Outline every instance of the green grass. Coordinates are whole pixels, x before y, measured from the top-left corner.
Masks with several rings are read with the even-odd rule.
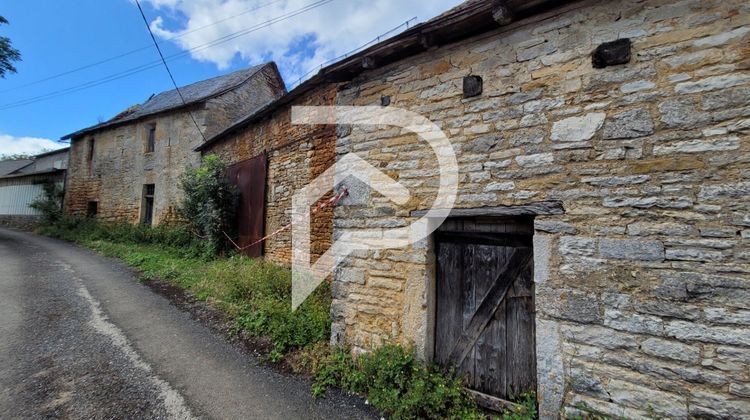
[[[251,336],[272,340],[273,346],[272,357],[278,361],[285,353],[329,340],[330,332],[330,289],[326,282],[295,311],[291,311],[291,271],[271,263],[239,256],[217,258],[208,253],[199,240],[182,226],[165,226],[154,228],[124,224],[102,224],[89,220],[68,218],[57,225],[41,227],[40,233],[68,240],[92,249],[106,256],[118,258],[141,273],[141,280],[161,279],[192,292],[197,299],[205,301],[226,312],[235,324],[235,331],[243,330]]]
[[[283,359],[296,372],[314,375],[315,380],[311,393],[322,397],[328,387],[334,386],[365,396],[375,408],[395,419],[432,418],[470,419],[485,418],[463,387],[461,378],[454,373],[418,361],[412,350],[389,344],[355,360],[347,349],[329,347],[331,293],[329,284],[324,282],[296,311],[291,311],[291,271],[269,262],[237,256],[215,257],[212,249],[183,226],[176,225],[150,228],[122,223],[105,224],[86,219],[64,217],[53,225],[41,227],[40,233],[71,241],[94,250],[106,256],[118,258],[141,273],[141,280],[159,279],[188,290],[198,299],[224,311],[234,321],[234,333],[242,332],[272,342],[269,359],[275,362]],[[526,395],[521,402],[525,409],[521,412],[503,414],[500,418],[511,420],[536,419],[536,401],[533,395]]]

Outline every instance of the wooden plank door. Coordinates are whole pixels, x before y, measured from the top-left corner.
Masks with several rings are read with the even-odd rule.
[[[435,353],[438,364],[457,367],[465,376],[466,383],[469,388],[489,395],[508,400],[514,399],[522,393],[536,389],[536,370],[533,277],[533,255],[530,235],[525,234],[488,232],[439,232],[437,236],[437,302]]]
[[[251,159],[238,163],[227,168],[227,175],[231,183],[237,186],[239,194],[239,206],[237,214],[238,245],[243,248],[254,243],[263,237],[265,222],[265,201],[266,189],[267,157],[265,153]],[[244,249],[243,253],[250,257],[260,257],[263,253],[263,242]]]

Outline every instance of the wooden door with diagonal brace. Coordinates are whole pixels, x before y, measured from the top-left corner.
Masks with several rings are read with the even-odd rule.
[[[437,234],[437,301],[435,354],[438,364],[455,367],[465,375],[467,387],[488,395],[508,400],[515,399],[522,393],[536,389],[535,323],[534,314],[532,228],[527,221],[484,222],[484,226],[474,220],[448,223]]]

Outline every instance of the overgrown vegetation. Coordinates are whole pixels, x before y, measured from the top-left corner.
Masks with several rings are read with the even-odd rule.
[[[13,63],[21,60],[21,55],[19,51],[13,47],[9,38],[0,36],[0,78],[5,78],[7,73],[16,73],[16,69]],[[6,18],[0,15],[0,25],[7,24],[9,23]]]
[[[196,298],[224,311],[234,323],[233,334],[244,334],[270,342],[269,359],[275,362],[283,360],[298,373],[311,374],[315,379],[312,389],[313,395],[322,396],[329,387],[338,387],[367,397],[370,403],[383,413],[397,419],[430,418],[455,418],[466,419],[485,418],[464,388],[460,376],[433,365],[427,365],[417,360],[412,350],[394,345],[388,345],[354,359],[346,348],[329,348],[331,293],[326,281],[295,311],[291,310],[291,271],[271,263],[226,253],[223,231],[227,229],[236,196],[224,177],[224,164],[213,155],[205,159],[203,168],[188,171],[181,183],[187,197],[180,211],[185,223],[152,227],[122,223],[102,223],[95,220],[65,216],[54,210],[58,191],[45,189],[47,198],[37,206],[45,213],[45,225],[40,229],[41,233],[78,243],[111,257],[117,257],[140,271],[143,280],[160,279],[190,291]],[[531,394],[523,402],[523,410],[502,415],[507,420],[536,419],[536,400]]]
[[[62,218],[62,203],[64,195],[64,190],[62,185],[53,181],[48,181],[43,184],[43,195],[38,198],[28,205],[28,206],[41,212],[42,222],[46,225],[51,225],[56,223]]]
[[[226,252],[227,241],[224,232],[233,233],[233,224],[237,202],[237,192],[235,187],[229,183],[225,176],[226,164],[214,154],[203,157],[202,165],[197,168],[188,168],[180,178],[180,186],[184,193],[184,199],[179,209],[180,216],[188,223],[195,233],[205,239],[206,247],[216,253]]]
[[[155,228],[124,223],[107,224],[88,219],[65,217],[54,224],[41,227],[41,233],[75,242],[93,249],[107,256],[119,258],[142,273],[142,280],[161,279],[191,291],[200,300],[206,301],[223,310],[234,320],[237,332],[243,331],[252,336],[270,339],[277,359],[292,350],[304,348],[328,339],[330,335],[330,288],[322,286],[296,311],[291,312],[291,274],[288,270],[268,262],[237,256],[218,258],[207,252],[201,244],[202,240],[194,236],[187,225],[161,225]]]
[[[337,386],[349,391],[365,395],[373,406],[396,419],[433,418],[457,418],[468,419],[485,417],[478,411],[474,402],[464,389],[460,377],[451,372],[446,373],[436,366],[424,364],[418,361],[411,350],[395,345],[386,345],[369,354],[364,354],[355,360],[350,355],[348,350],[340,348],[332,350],[323,361],[317,371],[312,391],[316,395],[322,395],[327,387]]]
[[[314,375],[312,394],[322,397],[328,387],[336,387],[365,396],[375,408],[395,419],[428,418],[455,418],[468,419],[485,418],[463,387],[461,378],[453,373],[418,361],[410,349],[389,345],[354,359],[346,348],[329,348],[331,292],[326,282],[296,311],[291,311],[291,271],[271,263],[239,256],[219,257],[207,252],[188,225],[163,225],[152,227],[122,223],[100,223],[95,220],[62,216],[55,223],[40,227],[40,233],[75,242],[111,257],[116,257],[140,271],[142,280],[160,279],[190,291],[196,298],[223,310],[234,321],[234,331],[271,342],[269,358],[275,362],[283,359],[295,372]],[[528,394],[522,402],[524,412],[506,413],[500,417],[507,420],[536,419],[536,400]]]

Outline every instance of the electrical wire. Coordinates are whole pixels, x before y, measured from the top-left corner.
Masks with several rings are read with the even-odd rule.
[[[8,92],[35,85],[84,70],[122,58],[151,48],[151,44],[132,50],[75,68],[24,84],[6,89],[0,91],[0,93]],[[190,34],[218,24],[261,9],[283,1],[285,0],[276,0],[274,1],[245,10],[239,13],[190,30],[170,38],[165,39],[164,41],[173,41]]]
[[[151,29],[147,18],[140,4],[139,0],[135,0],[137,6],[156,49],[167,72],[184,106],[187,104],[182,94],[167,63],[156,39]],[[205,136],[194,117],[192,111],[188,110],[188,113],[196,128],[205,142],[206,140]]]
[[[4,110],[27,105],[72,93],[124,78],[162,65],[161,59],[156,61],[144,64],[98,79],[42,95],[0,105],[0,110]],[[267,27],[279,22],[286,20],[319,7],[323,6],[336,0],[319,0],[294,11],[281,15],[240,31],[235,32],[206,43],[166,57],[166,61],[170,62],[196,51],[201,51],[232,40]]]

